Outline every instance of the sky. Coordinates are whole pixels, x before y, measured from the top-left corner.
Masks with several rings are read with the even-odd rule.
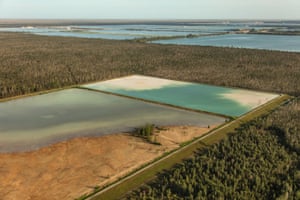
[[[293,19],[300,20],[300,0],[253,0],[249,1],[235,0],[79,0],[0,0],[0,18],[5,19],[7,18],[12,19],[280,19],[278,20]]]

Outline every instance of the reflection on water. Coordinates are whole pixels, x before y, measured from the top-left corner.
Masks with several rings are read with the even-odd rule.
[[[0,152],[5,152],[31,150],[56,142],[80,136],[99,136],[105,134],[114,133],[132,130],[147,123],[153,123],[159,125],[194,125],[207,127],[210,124],[218,124],[224,122],[224,118],[210,115],[191,112],[143,102],[101,93],[78,89],[67,89],[67,90],[36,96],[0,103]]]

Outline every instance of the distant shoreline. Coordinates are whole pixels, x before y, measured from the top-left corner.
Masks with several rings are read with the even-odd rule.
[[[259,25],[263,25],[265,23],[279,23],[283,24],[300,23],[300,19],[298,20],[266,20],[262,19],[260,20],[252,19],[254,20],[248,19],[240,19],[242,20],[234,19],[176,19],[178,20],[170,19],[164,19],[160,20],[156,19],[0,19],[0,27],[8,27],[22,25],[20,26],[33,25],[91,25],[110,25],[133,24],[145,24],[152,25],[150,24],[163,25],[182,24],[182,25],[186,24],[193,25],[193,23],[200,24],[218,24],[241,23],[251,23]]]

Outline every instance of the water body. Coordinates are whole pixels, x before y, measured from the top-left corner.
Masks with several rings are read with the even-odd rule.
[[[68,89],[62,91],[36,96],[0,103],[0,152],[26,151],[35,149],[57,142],[80,136],[100,136],[106,134],[130,131],[147,123],[153,123],[159,125],[193,125],[206,127],[210,124],[218,124],[223,123],[225,119],[221,117],[182,110],[159,105],[152,104],[126,98],[80,89]]]
[[[222,47],[231,47],[242,48],[257,49],[274,50],[296,52],[300,52],[300,36],[275,35],[248,34],[228,34],[226,35],[210,36],[191,38],[182,38],[166,40],[161,40],[155,41],[152,43],[165,44],[188,45],[213,46]]]
[[[0,31],[17,32],[29,33],[38,35],[55,36],[69,37],[92,38],[110,39],[119,40],[129,40],[141,38],[146,38],[166,36],[185,36],[191,34],[208,34],[211,32],[220,31],[224,30],[213,27],[211,29],[207,27],[202,27],[174,25],[132,25],[100,25],[86,26],[80,25],[82,26],[64,26],[34,27],[16,27],[0,28]]]
[[[300,46],[300,36],[280,35],[250,35],[246,34],[240,35],[228,34],[236,31],[247,30],[262,30],[266,31],[270,30],[280,32],[289,32],[296,31],[300,32],[300,22],[296,21],[286,22],[261,22],[235,22],[226,21],[222,22],[190,22],[156,23],[145,24],[141,23],[137,24],[121,24],[78,25],[36,26],[12,26],[0,28],[0,32],[19,32],[49,36],[75,37],[86,38],[95,38],[121,40],[130,40],[142,38],[147,38],[168,37],[175,36],[186,37],[190,35],[198,36],[220,34],[227,34],[227,35],[191,38],[183,38],[171,40],[163,40],[155,41],[154,43],[166,44],[189,45],[215,46],[228,47],[233,47],[257,49],[263,49],[299,52]]]
[[[161,37],[178,36],[185,36],[191,34],[195,34],[199,35],[217,33],[231,30],[237,28],[234,26],[219,26],[197,25],[144,25],[92,25],[62,26],[40,26],[14,27],[0,28],[0,31],[5,32],[18,32],[29,33],[38,35],[70,37],[91,38],[112,39],[117,40],[129,40],[141,38]]]
[[[209,112],[229,116],[240,116],[278,96],[279,95],[253,91],[236,89],[200,84],[176,81],[143,76],[136,75],[117,79],[85,85],[82,87],[98,90],[110,92],[127,96],[153,101],[191,109],[196,110]]]

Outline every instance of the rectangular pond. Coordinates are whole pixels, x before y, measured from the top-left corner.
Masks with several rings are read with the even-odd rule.
[[[81,87],[97,90],[119,94],[123,95],[157,102],[190,109],[204,111],[229,116],[240,116],[265,103],[278,96],[277,94],[264,93],[260,92],[245,90],[221,87],[192,83],[169,80],[151,77],[136,75],[95,83],[84,85]]]
[[[4,102],[0,103],[0,152],[8,152],[33,150],[53,143],[76,137],[85,136],[98,136],[106,134],[130,131],[137,127],[150,123],[164,126],[169,125],[191,125],[207,127],[209,125],[215,125],[223,123],[225,119],[221,117],[182,110],[131,99],[80,89],[68,89],[66,90]]]

